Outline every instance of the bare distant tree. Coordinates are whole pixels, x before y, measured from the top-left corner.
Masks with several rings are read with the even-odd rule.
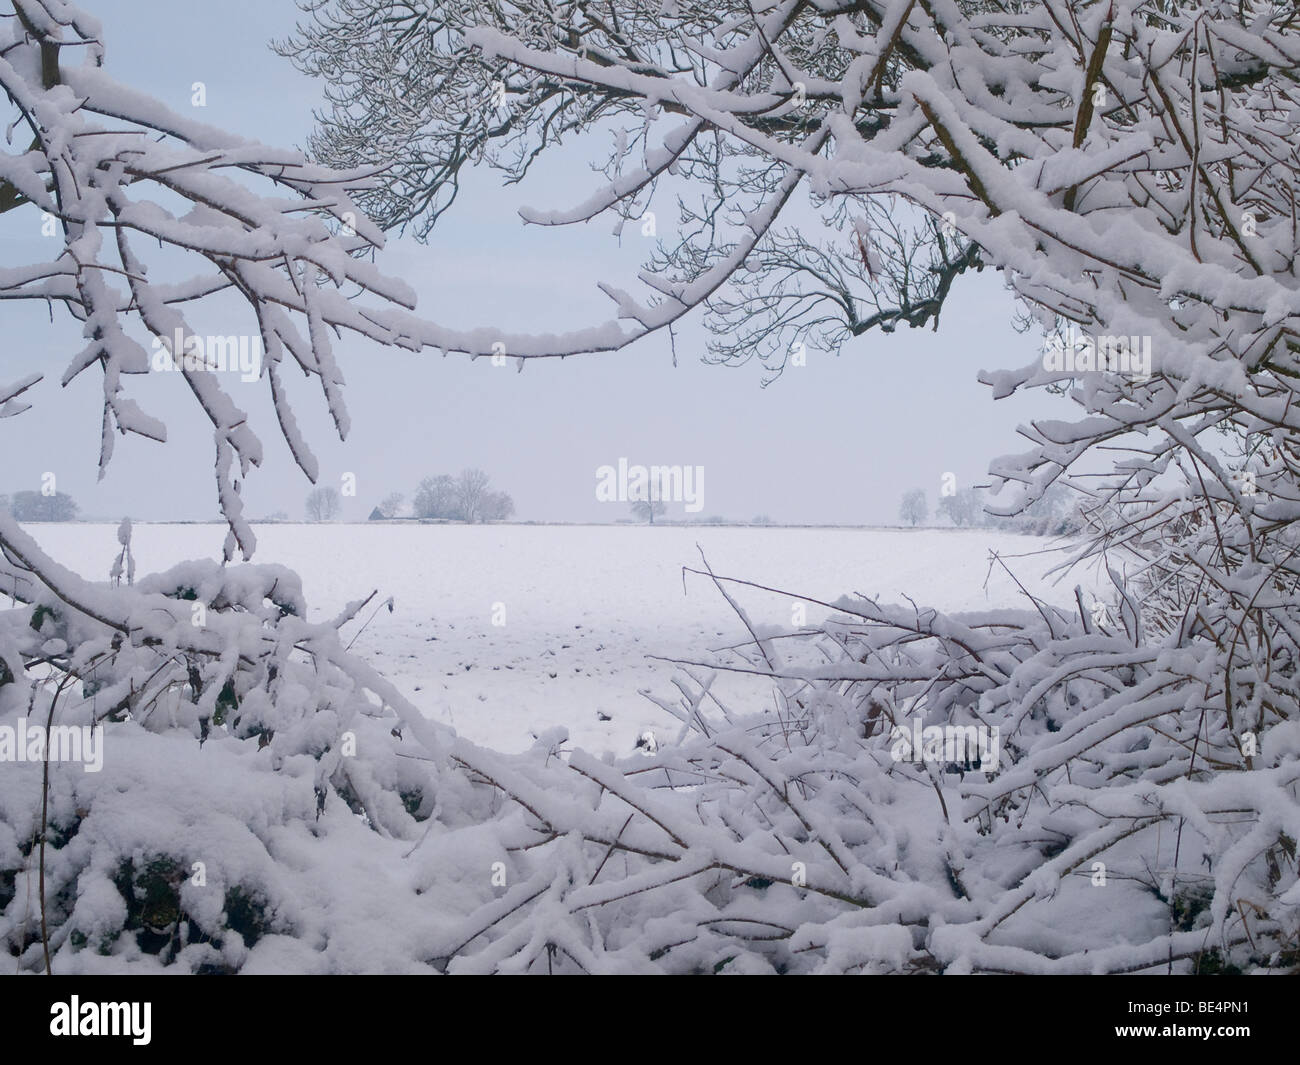
[[[666,506],[663,501],[669,494],[662,471],[653,468],[644,486],[629,486],[629,493],[632,497],[631,512],[639,520],[654,524],[655,518],[663,515],[666,511]]]
[[[960,490],[953,494],[942,497],[938,505],[937,511],[945,515],[957,526],[976,526],[984,523],[985,517],[982,499],[975,489],[968,488]]]
[[[420,482],[413,500],[413,509],[416,517],[430,519],[444,519],[457,516],[457,486],[454,478],[446,473],[425,478]]]
[[[925,493],[922,489],[914,489],[904,494],[901,501],[899,513],[900,519],[913,526],[925,521],[928,516],[928,506]]]
[[[507,520],[514,515],[515,509],[513,501],[508,493],[501,491],[485,492],[481,506],[481,516],[483,521],[502,521]]]
[[[389,518],[395,517],[399,512],[404,500],[404,496],[402,493],[394,492],[385,497],[378,506],[379,511],[384,517]]]
[[[309,494],[306,499],[306,512],[309,521],[330,521],[337,517],[341,509],[341,499],[338,490],[332,487],[318,487]]]
[[[482,520],[484,503],[490,478],[485,472],[477,468],[463,470],[456,483],[456,499],[459,516],[471,523]]]
[[[657,498],[650,500],[639,500],[632,503],[631,508],[633,515],[638,519],[654,525],[656,516],[662,516],[666,511],[665,504]]]

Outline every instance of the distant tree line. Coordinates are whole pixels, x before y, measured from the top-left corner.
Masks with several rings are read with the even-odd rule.
[[[0,511],[8,511],[15,520],[22,522],[63,522],[75,520],[79,509],[78,504],[67,494],[59,492],[49,495],[36,491],[19,491],[11,497],[0,493]]]
[[[1004,517],[989,514],[985,509],[986,501],[983,491],[976,488],[960,489],[940,496],[934,515],[957,527],[986,527],[1029,534],[1054,536],[1071,534],[1083,528],[1083,521],[1071,493],[1061,486],[1054,486],[1032,505],[1017,515]],[[900,503],[899,518],[910,526],[923,525],[930,514],[925,491],[918,488],[905,492]]]
[[[371,519],[407,516],[425,520],[462,521],[472,523],[507,520],[515,514],[515,505],[509,494],[492,488],[489,475],[479,468],[469,468],[454,476],[445,473],[428,476],[421,480],[412,498],[408,515],[404,513],[405,496],[400,493],[393,493],[385,497],[371,514]]]
[[[414,517],[425,519],[459,520],[469,522],[499,521],[508,519],[515,514],[514,503],[508,493],[491,489],[489,475],[479,468],[468,468],[455,477],[449,474],[440,474],[424,478],[418,486],[412,501]]]
[[[507,520],[515,514],[514,502],[506,492],[492,489],[489,475],[480,469],[468,468],[458,475],[440,474],[425,477],[417,487],[409,508],[405,507],[405,495],[397,492],[389,494],[369,514],[370,520],[406,517],[429,520],[465,521],[470,523]],[[305,508],[308,521],[330,521],[337,518],[342,508],[342,499],[338,490],[327,485],[313,490],[306,498]]]

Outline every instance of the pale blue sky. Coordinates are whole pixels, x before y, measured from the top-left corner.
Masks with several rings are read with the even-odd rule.
[[[391,490],[408,494],[425,474],[479,465],[514,496],[520,520],[613,521],[627,509],[595,500],[596,468],[626,456],[632,463],[702,465],[706,471],[704,514],[746,520],[761,512],[788,522],[894,523],[901,493],[922,486],[934,507],[941,475],[952,470],[962,485],[983,481],[991,456],[1022,449],[1015,425],[1046,402],[1042,397],[994,402],[975,379],[979,369],[1023,365],[1037,356],[1039,340],[1011,330],[1012,304],[996,275],[989,271],[958,283],[940,330],[860,337],[837,358],[810,349],[807,363],[764,390],[760,369],[702,365],[704,335],[697,318],[678,333],[679,366],[673,368],[666,334],[618,354],[530,363],[522,374],[458,356],[414,355],[348,339],[339,349],[354,430],[344,445],[333,436],[317,390],[300,388],[299,416],[321,460],[323,484],[355,472],[359,497],[345,501],[344,517],[360,519]],[[620,245],[605,223],[562,231],[523,226],[515,211],[522,206],[568,206],[594,189],[589,152],[579,142],[521,186],[502,189],[495,171],[473,176],[427,246],[396,239],[379,259],[381,269],[404,278],[420,293],[419,314],[455,327],[493,326],[507,332],[568,330],[605,321],[612,312],[595,282],[610,277],[627,284],[649,245],[632,226]],[[88,373],[61,393],[57,379],[80,343],[77,326],[58,319],[52,329],[45,307],[6,305],[6,381],[38,368],[48,377],[33,393],[38,409],[0,424],[0,492],[39,487],[41,473],[52,470],[89,516],[204,519],[216,515],[209,431],[173,381],[130,379],[128,387],[146,409],[168,422],[167,445],[123,437],[106,480],[96,484],[100,381]],[[290,0],[199,3],[192,0],[82,0],[106,25],[108,70],[118,79],[186,109],[194,80],[207,84],[206,121],[273,144],[302,144],[321,92],[266,45],[290,29],[297,13]],[[261,430],[268,461],[247,480],[245,496],[251,517],[280,510],[299,518],[310,485],[290,461],[259,384],[231,386]],[[0,246],[9,264],[47,249],[30,231],[39,221],[14,211],[2,221]]]

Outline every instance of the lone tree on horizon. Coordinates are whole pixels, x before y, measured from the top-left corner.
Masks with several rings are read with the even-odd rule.
[[[666,507],[664,503],[656,498],[651,500],[636,500],[630,506],[631,512],[638,520],[646,522],[651,525],[655,524],[655,517],[666,514]]]
[[[330,486],[321,486],[309,493],[306,499],[306,513],[309,520],[314,522],[329,521],[334,520],[339,514],[341,510],[341,498],[338,490]]]
[[[911,490],[904,494],[900,504],[899,517],[913,527],[920,523],[925,521],[928,516],[928,506],[925,492],[920,488]]]

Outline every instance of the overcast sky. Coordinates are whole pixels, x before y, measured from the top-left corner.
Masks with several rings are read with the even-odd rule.
[[[1011,329],[1012,303],[996,274],[988,272],[958,281],[940,329],[869,335],[848,344],[839,358],[810,349],[807,363],[763,389],[761,368],[701,364],[705,336],[697,317],[678,332],[676,368],[664,334],[618,354],[533,362],[521,374],[462,356],[414,355],[347,338],[339,348],[353,428],[346,444],[334,437],[318,391],[299,388],[298,414],[321,461],[322,483],[338,485],[344,472],[356,474],[359,495],[345,501],[344,518],[361,519],[389,491],[410,494],[423,475],[478,465],[513,496],[521,520],[610,521],[626,516],[626,506],[596,501],[596,468],[619,461],[705,467],[704,514],[746,520],[762,512],[780,522],[895,523],[901,493],[922,486],[934,507],[943,473],[953,472],[962,486],[983,481],[992,456],[1023,449],[1015,426],[1043,408],[1043,397],[994,402],[975,378],[979,369],[1023,365],[1037,356],[1040,341]],[[560,207],[585,199],[599,179],[586,165],[595,155],[579,143],[522,185],[502,189],[496,171],[471,174],[457,203],[426,246],[396,238],[378,259],[383,271],[404,278],[419,294],[417,313],[450,326],[540,332],[595,325],[611,318],[611,304],[595,287],[605,277],[628,283],[651,243],[630,225],[620,245],[607,222],[566,230],[524,227],[516,212],[521,206]],[[88,516],[150,520],[211,518],[217,515],[210,430],[175,379],[127,379],[130,393],[169,425],[167,445],[121,437],[107,477],[96,482],[101,380],[90,372],[61,390],[60,374],[81,344],[79,328],[37,306],[7,304],[4,381],[39,368],[47,377],[33,392],[34,411],[0,423],[0,492],[39,487],[42,474],[51,470]],[[297,14],[291,0],[82,0],[105,24],[108,72],[180,109],[189,108],[192,82],[206,83],[206,122],[276,145],[303,144],[321,88],[271,52],[267,41],[290,30]],[[254,518],[281,510],[300,518],[309,486],[268,419],[263,383],[232,386],[236,400],[253,414],[268,456],[246,483],[247,513]],[[40,219],[19,210],[3,219],[0,244],[7,266],[50,251],[32,231]]]

